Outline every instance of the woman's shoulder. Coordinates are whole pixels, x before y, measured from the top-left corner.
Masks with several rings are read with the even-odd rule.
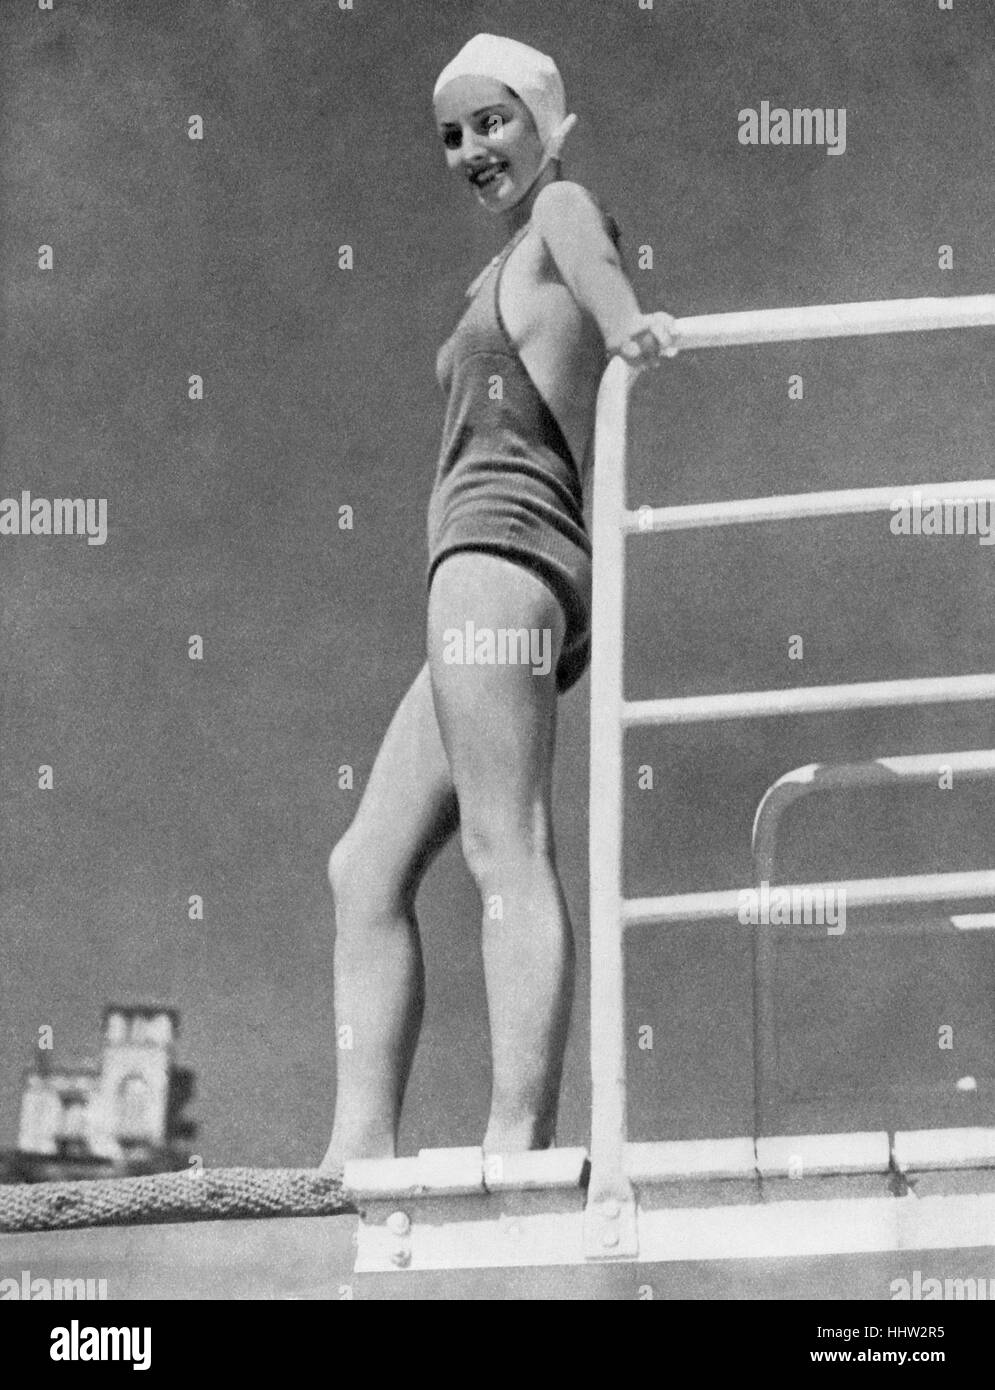
[[[560,179],[545,186],[536,199],[536,204],[541,199],[548,203],[553,203],[566,213],[579,201],[588,201],[599,211],[605,230],[617,246],[621,236],[619,224],[601,197],[588,187],[576,181]]]

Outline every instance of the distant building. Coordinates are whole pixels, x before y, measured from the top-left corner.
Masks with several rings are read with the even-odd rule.
[[[17,1150],[0,1156],[0,1176],[9,1181],[37,1181],[64,1178],[128,1175],[180,1169],[188,1164],[188,1145],[197,1127],[181,1115],[193,1092],[194,1073],[175,1064],[174,1046],[179,1024],[178,1012],[166,1006],[110,1004],[103,1011],[101,1065],[62,1067],[40,1052],[41,1061],[24,1075]]]

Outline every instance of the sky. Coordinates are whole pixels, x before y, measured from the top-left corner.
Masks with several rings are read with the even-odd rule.
[[[994,12],[980,0],[943,11],[931,0],[698,0],[445,3],[308,0],[78,0],[49,12],[0,7],[1,495],[106,497],[109,535],[103,547],[65,536],[0,538],[0,1144],[15,1139],[20,1077],[46,1024],[61,1060],[93,1056],[104,1002],[161,999],[182,1013],[178,1058],[197,1072],[198,1149],[209,1164],[312,1165],[326,1145],[333,1107],[332,910],[324,863],[349,822],[390,715],[424,659],[425,515],[444,413],[433,364],[469,283],[503,240],[462,184],[447,177],[430,107],[437,71],[478,30],[509,34],[556,56],[578,124],[566,147],[565,174],[592,188],[617,217],[640,303],[676,314],[992,291]],[[879,517],[631,541],[626,686],[631,698],[990,670],[995,550],[968,538],[892,537]],[[631,435],[630,500],[637,505],[982,477],[991,473],[993,330],[688,353],[637,387]],[[784,948],[779,969],[783,1080],[796,1117],[846,1127],[878,1115],[995,1124],[995,954],[978,939],[884,938]],[[802,763],[992,746],[990,704],[633,733],[626,746],[626,891],[633,896],[747,884],[752,811],[772,780]],[[751,1124],[750,942],[741,926],[633,933],[628,1004],[633,1138],[744,1134]],[[487,1110],[488,1061],[475,891],[454,844],[431,869],[420,899],[429,1003],[402,1131],[403,1150],[480,1142]],[[991,794],[958,786],[947,792],[816,798],[784,822],[783,875],[813,879],[991,867]],[[562,701],[555,784],[558,855],[581,959],[558,1141],[588,1137],[586,989],[589,677]],[[738,112],[762,103],[847,110],[847,150],[741,145]],[[902,1093],[883,1112],[857,1094],[871,1076]],[[941,1099],[910,1100],[910,1082],[946,1086]],[[954,1055],[937,1050],[937,1027],[954,1026]],[[967,1072],[980,1083],[969,1098],[949,1088]],[[189,895],[203,896],[204,921],[188,920]],[[204,400],[187,399],[189,375],[204,378]],[[189,115],[203,116],[204,140],[187,138]],[[636,769],[649,763],[655,787],[638,791]],[[651,1053],[635,1044],[643,1023],[655,1028]],[[355,789],[339,790],[338,768],[355,767]],[[53,246],[53,270],[38,270],[39,245]],[[204,660],[188,660],[190,635],[203,637]],[[803,400],[788,399],[790,374],[804,378]],[[804,661],[788,660],[789,638],[801,635]],[[354,269],[339,269],[340,245],[353,246]]]

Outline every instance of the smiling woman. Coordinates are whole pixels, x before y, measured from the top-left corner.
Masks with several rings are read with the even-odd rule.
[[[443,92],[440,106],[443,111],[459,106],[458,98],[469,82],[475,100],[486,98],[489,90],[493,100],[471,112],[469,122],[471,133],[480,137],[482,142],[501,141],[507,153],[488,157],[485,144],[480,160],[467,166],[466,173],[469,181],[479,193],[488,190],[498,198],[511,191],[513,184],[507,176],[512,153],[520,154],[529,130],[526,108],[507,87],[490,79],[464,78],[449,84],[452,90]],[[445,148],[450,151],[460,152],[464,139],[463,131],[458,121],[441,119],[440,128]]]
[[[517,42],[482,33],[470,41],[440,74],[434,89],[437,116],[446,150],[453,152],[449,168],[460,167],[460,155],[466,141],[465,126],[481,141],[479,157],[461,161],[471,182],[482,194],[486,189],[493,198],[481,199],[489,210],[518,206],[549,161],[556,160],[565,138],[576,123],[576,115],[566,115],[563,82],[552,60]],[[526,173],[538,140],[539,160],[530,181],[521,187],[514,175]],[[471,109],[477,100],[487,103],[467,112],[468,97]]]
[[[428,864],[458,826],[465,860],[481,895],[483,956],[491,1034],[492,1098],[484,1146],[491,1154],[549,1147],[554,1141],[558,1092],[572,996],[573,939],[555,863],[550,805],[557,697],[579,679],[588,664],[592,550],[584,524],[582,487],[599,383],[609,354],[618,351],[634,363],[655,362],[670,343],[670,316],[642,313],[618,258],[614,225],[582,186],[562,181],[558,154],[577,117],[567,115],[563,83],[552,59],[514,40],[479,34],[446,66],[434,87],[435,115],[449,170],[469,182],[481,207],[502,220],[506,245],[471,285],[463,314],[438,356],[437,374],[449,400],[428,519],[428,658],[391,721],[354,821],[331,855],[329,872],[336,903],[335,1000],[340,1048],[335,1123],[323,1167],[336,1169],[349,1158],[395,1156],[400,1109],[421,1022],[425,986],[414,898]],[[479,660],[477,652],[495,649],[493,635],[508,632],[539,634],[543,662]],[[464,661],[453,661],[452,632],[483,634]]]

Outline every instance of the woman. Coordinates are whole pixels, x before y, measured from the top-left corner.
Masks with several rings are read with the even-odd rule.
[[[449,396],[442,451],[429,509],[428,659],[393,716],[353,823],[331,854],[329,873],[336,905],[335,1002],[340,1047],[335,1121],[323,1168],[339,1168],[348,1157],[394,1157],[400,1109],[423,1012],[423,968],[413,900],[428,864],[456,828],[483,905],[483,952],[493,1063],[491,1107],[482,1147],[494,1154],[551,1146],[572,994],[573,940],[554,858],[550,805],[557,695],[578,680],[588,660],[590,548],[581,510],[582,468],[589,454],[597,389],[608,355],[618,351],[634,364],[656,362],[670,342],[668,314],[643,314],[616,255],[614,227],[582,187],[560,180],[559,148],[576,118],[567,116],[562,82],[552,59],[513,40],[478,34],[443,71],[433,98],[448,167],[468,180],[481,207],[501,220],[507,244],[469,289],[470,303],[438,358],[437,373]]]

